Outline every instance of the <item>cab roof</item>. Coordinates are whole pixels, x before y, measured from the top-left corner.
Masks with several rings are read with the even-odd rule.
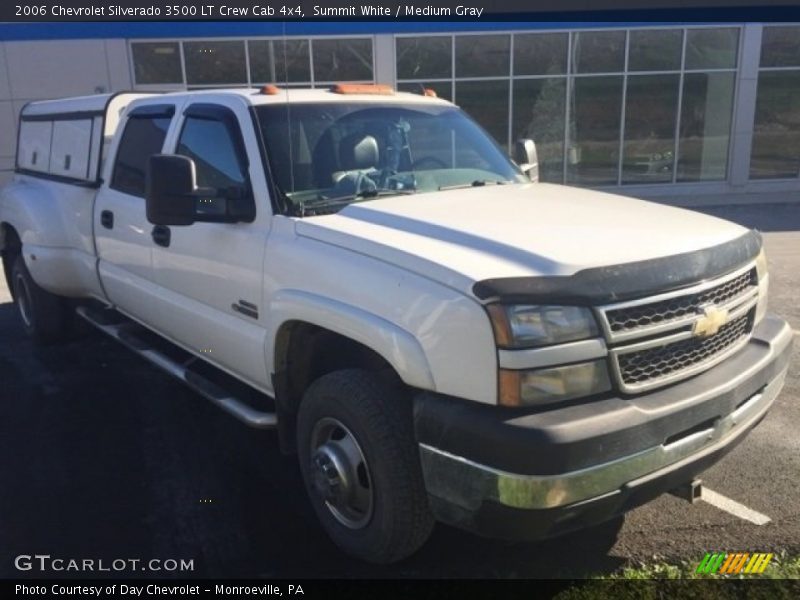
[[[254,106],[275,104],[296,103],[340,102],[345,103],[373,103],[377,104],[398,103],[407,104],[411,103],[449,105],[448,101],[435,97],[414,93],[393,91],[389,93],[338,93],[329,88],[285,88],[278,87],[265,94],[261,88],[219,88],[158,94],[162,97],[187,96],[212,96],[216,94],[235,95],[244,98],[246,102]]]

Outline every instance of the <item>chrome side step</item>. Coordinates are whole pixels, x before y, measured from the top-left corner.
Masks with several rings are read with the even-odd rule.
[[[136,335],[135,329],[141,327],[130,320],[119,323],[106,323],[85,306],[76,308],[76,313],[92,325],[115,339],[128,348],[182,382],[194,391],[212,402],[248,426],[261,429],[271,429],[277,426],[277,415],[273,413],[256,410],[230,394],[226,390],[197,373],[187,369],[193,360],[183,364],[175,361],[158,350]]]

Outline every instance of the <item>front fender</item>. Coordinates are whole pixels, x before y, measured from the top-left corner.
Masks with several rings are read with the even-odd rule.
[[[297,290],[282,290],[275,295],[269,309],[270,323],[268,329],[266,354],[268,363],[276,370],[274,342],[282,325],[290,321],[303,321],[327,329],[356,341],[376,352],[390,364],[407,385],[428,390],[436,390],[431,370],[422,347],[413,335],[392,323],[360,308],[308,292]]]

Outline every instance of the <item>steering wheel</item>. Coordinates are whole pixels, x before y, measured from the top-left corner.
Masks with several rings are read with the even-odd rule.
[[[431,165],[428,169],[437,169],[435,168],[447,169],[448,167],[447,163],[441,159],[434,156],[425,156],[415,161],[411,165],[411,170],[426,170],[420,168],[420,166],[427,163]]]

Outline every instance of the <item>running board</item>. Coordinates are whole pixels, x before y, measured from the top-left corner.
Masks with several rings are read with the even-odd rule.
[[[135,335],[135,329],[140,326],[131,321],[125,321],[121,323],[106,323],[86,307],[81,306],[76,309],[76,313],[92,325],[115,339],[128,348],[182,382],[190,388],[250,427],[261,429],[271,429],[277,426],[277,417],[275,413],[259,411],[249,406],[203,376],[188,369],[186,364],[182,364],[170,358]]]

